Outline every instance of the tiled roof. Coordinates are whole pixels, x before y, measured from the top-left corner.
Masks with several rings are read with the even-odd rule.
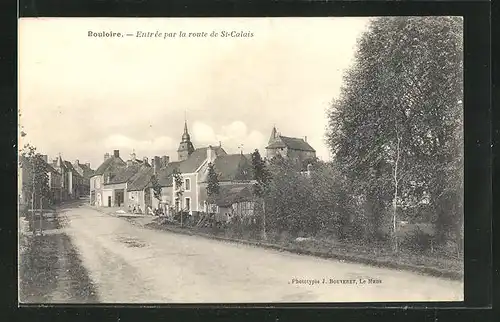
[[[229,155],[225,154],[217,157],[214,162],[214,166],[215,170],[218,175],[218,181],[244,180],[252,180],[252,168],[251,163],[244,155],[240,154],[233,154]]]
[[[285,143],[281,141],[278,141],[274,142],[268,145],[266,148],[272,149],[277,148],[283,148],[287,147]]]
[[[121,183],[130,182],[130,180],[140,169],[140,165],[134,165],[136,164],[121,168],[119,171],[117,171],[115,175],[111,177],[111,178],[107,184],[116,184]]]
[[[94,176],[97,175],[101,175],[105,173],[106,171],[115,172],[126,165],[126,163],[119,157],[111,156],[103,162],[97,169],[94,174]]]
[[[152,168],[147,166],[143,166],[130,180],[130,183],[127,188],[128,191],[140,191],[147,187],[151,181],[151,178],[153,174],[153,170]]]
[[[79,172],[75,169],[71,163],[72,162],[67,161],[63,161],[64,167],[68,170],[72,172],[73,174],[74,175],[78,177],[82,177]]]
[[[267,148],[278,148],[287,147],[291,149],[304,151],[308,151],[315,152],[315,150],[303,139],[283,136],[279,136],[279,140],[270,144]]]
[[[83,177],[88,178],[92,177],[94,174],[94,169],[93,171],[90,167],[85,164],[78,164],[83,173]]]
[[[208,146],[203,148],[198,148],[190,155],[188,159],[181,162],[179,168],[182,173],[192,173],[196,171],[202,164],[206,160],[207,156],[207,152]],[[223,155],[227,154],[222,147],[217,146],[213,148],[217,156]]]
[[[176,161],[178,162],[172,162],[167,165],[167,167],[161,168],[158,172],[158,181],[161,187],[169,187],[173,185],[172,172],[173,174],[174,169],[178,169],[181,162]]]
[[[228,207],[235,203],[240,202],[253,201],[253,186],[248,184],[244,185],[238,185],[220,186],[218,195],[214,202],[221,207]]]

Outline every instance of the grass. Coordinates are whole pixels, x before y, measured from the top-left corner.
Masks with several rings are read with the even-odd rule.
[[[68,236],[62,232],[59,233],[34,236],[27,235],[21,236],[21,246],[24,250],[19,260],[20,296],[19,300],[23,303],[46,303],[56,301],[64,293],[64,303],[94,303],[98,302],[97,293],[87,273],[80,260],[77,252]]]

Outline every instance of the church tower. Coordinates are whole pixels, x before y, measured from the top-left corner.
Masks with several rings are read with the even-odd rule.
[[[278,134],[275,126],[273,126],[273,127],[270,138],[268,142],[269,145],[275,142],[278,136]]]
[[[177,149],[178,155],[178,160],[181,161],[188,159],[188,158],[194,151],[194,147],[191,141],[190,140],[190,134],[189,136],[187,125],[187,121],[185,121],[184,132],[182,136],[182,139],[179,146],[178,151]]]

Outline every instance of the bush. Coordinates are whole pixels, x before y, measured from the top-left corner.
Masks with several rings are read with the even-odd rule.
[[[402,237],[400,242],[401,248],[411,251],[417,251],[422,252],[427,251],[431,249],[432,240],[432,236],[427,233],[421,229],[417,225],[415,229],[408,232]]]

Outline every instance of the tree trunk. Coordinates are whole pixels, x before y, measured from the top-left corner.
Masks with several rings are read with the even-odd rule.
[[[39,226],[40,231],[40,235],[43,235],[43,197],[41,197],[40,200],[40,221],[39,219],[40,228]]]
[[[393,211],[393,228],[394,248],[395,252],[398,252],[398,247],[397,224],[397,208],[398,186],[399,182],[398,175],[398,168],[400,156],[400,139],[397,127],[397,124],[396,126],[397,143],[396,150],[396,158],[394,166],[393,176],[394,182],[394,188]]]
[[[35,220],[35,194],[33,189],[31,200],[32,207],[31,208],[31,213],[32,221],[31,219],[32,225],[33,235],[37,234],[36,233]]]
[[[266,215],[265,204],[265,200],[262,201],[263,211],[263,239],[266,240],[267,240],[266,225]]]

